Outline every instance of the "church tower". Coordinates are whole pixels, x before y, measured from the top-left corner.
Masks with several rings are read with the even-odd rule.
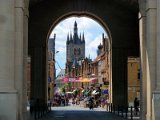
[[[78,37],[78,30],[77,23],[75,20],[74,27],[73,31],[74,29],[73,36],[71,32],[69,35],[69,32],[67,36],[66,47],[66,54],[67,52],[66,59],[67,59],[66,62],[72,62],[73,64],[73,61],[78,60],[85,58],[85,41],[84,32],[81,36],[81,33]]]

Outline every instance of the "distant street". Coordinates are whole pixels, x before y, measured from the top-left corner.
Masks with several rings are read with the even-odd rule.
[[[52,111],[45,116],[42,120],[125,120],[124,118],[116,116],[116,115],[109,113],[103,108],[94,108],[93,110],[89,110],[89,108],[80,107],[78,104],[78,106],[76,105],[72,105],[68,106],[62,106],[52,107]]]

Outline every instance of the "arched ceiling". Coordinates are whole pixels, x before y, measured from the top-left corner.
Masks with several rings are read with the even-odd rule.
[[[49,34],[49,32],[61,19],[63,15],[65,19],[67,16],[65,15],[76,15],[71,13],[75,12],[76,14],[80,12],[80,14],[90,16],[91,14],[95,16],[96,16],[96,18],[92,16],[90,17],[92,18],[100,23],[102,23],[102,22],[106,25],[110,32],[113,40],[112,43],[115,47],[123,46],[124,47],[134,48],[133,44],[136,44],[136,49],[138,45],[138,24],[139,26],[138,19],[138,12],[139,12],[137,0],[84,0],[68,0],[66,3],[66,0],[30,0],[29,17],[29,47],[36,45],[37,47],[38,45],[45,46],[46,44],[47,37]]]
[[[114,3],[126,8],[134,11],[136,10],[136,12],[139,8],[138,4],[138,0],[107,0],[107,2],[114,2]],[[44,1],[51,1],[49,0],[29,0],[29,3],[30,7],[33,7]],[[97,1],[100,2],[106,2],[106,0],[99,0],[101,1]],[[54,0],[55,4],[57,2],[55,1],[60,1],[58,0]],[[92,0],[87,0],[88,1],[92,2]],[[77,1],[77,4],[79,0],[74,0]],[[81,0],[81,1],[85,1],[85,0]],[[67,1],[65,2],[69,2],[71,1]]]

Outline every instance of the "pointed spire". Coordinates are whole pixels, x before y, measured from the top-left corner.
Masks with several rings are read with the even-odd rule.
[[[101,41],[99,45],[98,44],[98,49],[102,49],[103,46],[101,45]]]
[[[70,34],[70,41],[73,42],[72,35],[71,31]]]
[[[82,37],[82,42],[85,42],[84,31]]]
[[[106,40],[104,36],[104,32],[102,35],[102,41],[103,51],[107,50],[106,49]]]
[[[54,32],[54,41],[56,38],[56,34]]]
[[[69,34],[68,32],[67,39],[67,44],[69,44]]]
[[[69,41],[69,32],[67,36],[67,41]]]
[[[75,20],[74,27],[74,36],[77,36],[78,32],[77,23]]]
[[[81,40],[81,32],[80,34],[80,42]]]
[[[75,20],[74,27],[77,27],[77,22]]]

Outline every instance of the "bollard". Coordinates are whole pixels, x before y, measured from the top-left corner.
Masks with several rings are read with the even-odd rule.
[[[118,117],[119,115],[119,104],[118,106]]]
[[[106,110],[108,113],[108,102],[106,105]]]
[[[40,103],[39,108],[39,113],[41,117],[43,116],[42,107]]]
[[[121,108],[122,118],[123,116],[123,105]]]
[[[40,116],[40,105],[38,103],[37,107],[38,111],[37,109],[38,118],[39,120]]]
[[[42,103],[42,114],[44,117],[44,105]]]
[[[133,116],[132,109],[132,105],[131,107],[131,120],[133,120]]]
[[[115,115],[115,105],[113,105],[113,110]]]
[[[45,105],[45,111],[46,115],[48,111],[48,107],[46,103]]]
[[[37,115],[36,106],[33,107],[34,116],[34,120],[38,119],[37,118]]]
[[[112,102],[111,104],[111,114],[112,112]]]
[[[126,111],[125,109],[126,115],[127,120],[128,118],[128,106],[126,106]]]
[[[51,110],[51,102],[50,104],[50,112]]]

